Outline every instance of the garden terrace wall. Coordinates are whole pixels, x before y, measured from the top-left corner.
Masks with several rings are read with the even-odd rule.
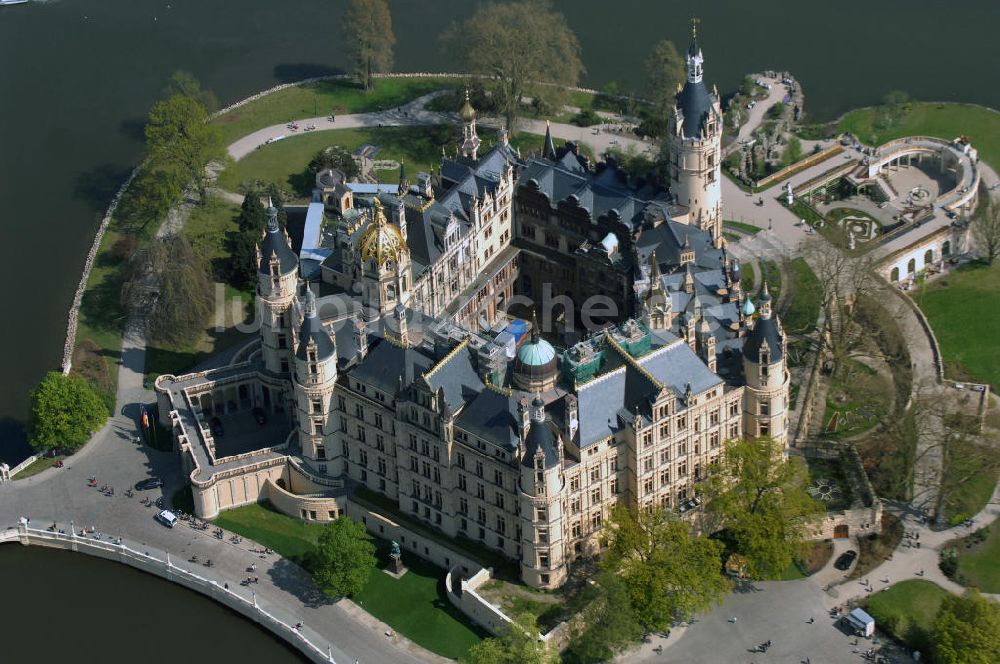
[[[455,566],[449,570],[445,580],[448,599],[451,603],[474,622],[494,635],[511,622],[510,618],[476,592],[480,586],[492,578],[488,569],[482,569],[467,579],[459,569]]]
[[[401,552],[411,554],[428,561],[445,570],[456,568],[466,577],[470,577],[484,569],[481,564],[460,552],[444,545],[436,540],[421,533],[415,532],[404,525],[381,513],[352,499],[343,502],[345,515],[364,524],[369,532],[380,538],[395,541],[400,545]]]
[[[761,189],[781,181],[805,169],[843,152],[843,147],[837,144],[819,152],[759,180],[756,184],[756,189]]]

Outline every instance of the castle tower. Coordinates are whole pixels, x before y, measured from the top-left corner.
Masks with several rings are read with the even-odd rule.
[[[477,159],[479,149],[481,142],[476,131],[476,124],[477,114],[471,103],[468,89],[465,90],[465,100],[459,112],[459,116],[463,124],[462,135],[462,140],[460,146],[460,151],[463,156],[474,160]]]
[[[331,474],[346,472],[341,463],[340,445],[335,444],[335,433],[338,429],[333,398],[338,371],[336,347],[333,339],[323,326],[318,314],[315,296],[306,282],[304,295],[300,298],[302,317],[298,332],[298,341],[294,358],[294,391],[298,425],[298,436],[303,455]]]
[[[529,585],[540,588],[555,588],[562,584],[568,576],[564,553],[564,540],[562,512],[562,499],[563,479],[561,470],[563,455],[560,433],[546,415],[544,401],[536,395],[527,413],[528,405],[522,402],[522,416],[527,420],[521,436],[520,447],[521,454],[519,492],[521,528],[521,578]]]
[[[647,325],[653,330],[669,330],[672,325],[673,313],[671,295],[663,288],[662,275],[656,257],[655,250],[650,254],[650,286],[645,297],[644,308]]]
[[[257,248],[258,262],[258,277],[257,304],[261,322],[262,355],[265,366],[269,371],[286,374],[290,371],[293,345],[292,333],[291,306],[296,295],[298,258],[291,248],[288,235],[279,228],[276,208],[270,205],[267,209],[267,226]]]
[[[743,430],[747,437],[769,436],[787,445],[787,412],[789,385],[789,374],[786,367],[785,336],[777,318],[772,315],[772,300],[765,282],[759,305],[757,318],[743,345],[743,368],[746,385],[743,402]]]
[[[399,225],[405,226],[402,216],[403,206],[392,206],[396,223],[388,222],[381,200],[375,197],[372,218],[359,237],[358,242],[359,257],[361,262],[361,287],[362,301],[366,306],[383,314],[391,314],[396,306],[406,300],[411,283],[411,273],[410,256],[404,232]]]
[[[687,79],[677,95],[675,107],[668,117],[669,186],[680,204],[690,209],[690,223],[711,233],[716,247],[722,247],[721,174],[721,159],[722,115],[719,94],[714,88],[710,92],[703,80],[704,58],[693,29],[693,39],[686,56]]]

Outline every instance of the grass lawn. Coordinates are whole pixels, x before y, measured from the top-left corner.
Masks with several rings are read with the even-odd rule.
[[[979,588],[984,593],[1000,593],[1000,525],[994,524],[988,528],[990,534],[984,542],[976,544],[970,543],[970,547],[958,546],[959,573],[963,578],[966,585]]]
[[[903,538],[904,528],[899,518],[891,514],[884,514],[881,525],[882,529],[879,534],[872,534],[859,538],[859,554],[857,562],[850,574],[851,579],[860,578],[866,575],[872,570],[884,562],[895,549]]]
[[[995,330],[1000,329],[1000,309],[983,304],[994,301],[1000,286],[1000,263],[990,267],[981,264],[973,264],[929,282],[926,287],[914,294],[914,298],[928,319],[938,341],[946,364],[958,370],[958,378],[972,378],[992,385],[995,390],[1000,385],[1000,355],[995,352]]]
[[[829,560],[833,552],[833,545],[829,540],[810,543],[809,548],[801,558],[796,560],[785,570],[779,576],[777,580],[799,580],[811,575],[823,568]]]
[[[997,481],[996,467],[984,462],[986,455],[995,454],[988,448],[983,448],[973,441],[958,437],[951,443],[945,456],[945,465],[955,477],[968,477],[969,479],[949,492],[944,503],[945,516],[950,526],[956,526],[984,509],[992,494]]]
[[[927,652],[929,643],[929,633],[942,602],[949,593],[932,582],[923,580],[908,580],[892,585],[888,590],[874,593],[868,600],[866,610],[876,621],[877,627],[912,648]]]
[[[366,586],[353,600],[371,614],[411,640],[430,650],[447,657],[458,658],[484,636],[450,603],[444,593],[443,579],[445,571],[411,554],[404,554],[404,562],[409,570],[399,581],[378,569],[373,570]],[[215,525],[254,540],[301,565],[305,554],[312,548],[324,526],[317,523],[308,523],[284,515],[265,505],[255,504],[224,512],[214,520]],[[379,550],[380,565],[387,562],[388,542],[376,540]]]
[[[57,462],[68,458],[68,455],[62,454],[58,454],[53,457],[45,456],[39,458],[25,468],[14,477],[15,481],[36,475],[51,467],[55,466]]]
[[[788,286],[788,294],[781,317],[784,328],[790,332],[807,333],[815,329],[822,301],[822,289],[816,276],[803,258],[799,257],[785,263],[785,268],[791,282]]]
[[[844,473],[841,459],[832,459],[806,458],[810,487],[814,488],[815,498],[820,501],[828,511],[837,511],[847,509],[851,505],[853,498],[850,486]]]
[[[461,657],[486,634],[475,628],[462,613],[452,606],[445,594],[444,579],[445,571],[410,554],[404,553],[404,563],[409,571],[398,580],[378,569],[374,570],[364,589],[352,599],[369,613],[392,627],[396,631],[431,651],[453,659]],[[388,543],[380,541],[380,565],[388,562]]]
[[[343,129],[296,135],[254,151],[228,167],[219,177],[219,186],[230,191],[237,191],[245,183],[257,180],[275,184],[301,198],[308,197],[315,185],[314,176],[308,170],[308,163],[318,151],[333,145],[338,145],[352,152],[364,144],[373,144],[382,148],[376,158],[404,162],[408,176],[412,179],[418,171],[429,172],[440,165],[442,146],[450,150],[455,144],[456,129],[450,125]],[[519,132],[512,137],[511,143],[523,151],[537,150],[542,146],[543,136]],[[379,171],[383,182],[398,182],[398,169],[388,171]],[[485,128],[480,135],[486,145],[491,145],[495,140],[495,133]],[[581,151],[593,158],[593,153],[585,145]]]
[[[760,263],[764,278],[768,287],[768,291],[772,298],[772,308],[776,306],[780,298],[782,288],[781,273],[778,263],[772,260],[765,260]]]
[[[292,119],[327,116],[332,112],[338,114],[369,112],[399,106],[427,93],[442,89],[462,85],[459,79],[426,77],[428,78],[389,78],[377,80],[373,91],[366,92],[352,81],[342,80],[323,81],[294,86],[268,95],[223,115],[213,121],[220,129],[224,145],[228,145],[244,135],[268,126],[285,123]]]
[[[723,220],[723,225],[741,231],[748,234],[755,234],[762,230],[762,228],[752,224],[731,220]]]
[[[888,380],[860,362],[851,361],[844,375],[837,379],[832,379],[827,395],[823,435],[829,438],[848,438],[867,431],[878,423],[889,407],[889,399],[892,393],[892,387]]]
[[[979,157],[996,168],[1000,166],[1000,113],[983,107],[952,103],[913,103],[904,115],[890,127],[880,130],[874,126],[875,110],[871,108],[859,109],[846,114],[840,121],[838,129],[856,134],[864,143],[876,145],[901,137],[916,135],[933,136],[949,140],[965,134],[979,153]]]
[[[229,167],[219,176],[219,186],[234,192],[245,182],[256,180],[274,183],[300,197],[308,197],[315,185],[314,177],[307,169],[308,164],[316,153],[329,146],[338,145],[352,152],[363,144],[369,143],[381,147],[376,159],[385,159],[405,162],[407,173],[412,178],[419,171],[429,172],[432,166],[438,165],[441,157],[441,146],[454,144],[454,129],[446,124],[437,126],[342,129],[302,134],[262,147]],[[398,171],[384,173],[383,181],[395,183],[398,179]]]

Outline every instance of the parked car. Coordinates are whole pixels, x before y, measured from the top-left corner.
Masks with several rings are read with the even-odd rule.
[[[154,518],[165,526],[172,528],[176,525],[178,518],[174,513],[168,510],[162,510],[156,514]]]
[[[213,417],[209,423],[210,429],[213,437],[220,437],[224,436],[224,428],[221,421],[218,417]]]
[[[266,413],[263,408],[259,407],[254,407],[251,411],[252,416],[258,425],[262,426],[267,423],[267,417]]]
[[[135,484],[135,489],[141,491],[163,487],[163,481],[159,478],[154,477],[152,478],[148,478],[140,481]]]
[[[839,556],[835,562],[834,567],[841,571],[845,571],[849,569],[857,556],[857,552],[853,550],[850,550]]]

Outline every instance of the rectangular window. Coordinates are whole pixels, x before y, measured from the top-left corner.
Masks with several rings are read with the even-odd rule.
[[[462,474],[458,474],[457,481],[459,489],[463,491],[467,491],[467,482],[466,477]]]
[[[575,492],[579,490],[580,486],[579,475],[574,475],[570,477],[569,482],[570,492]]]
[[[323,407],[321,399],[313,399],[311,402],[311,411],[315,414],[319,414],[323,412]]]
[[[766,401],[763,401],[758,404],[759,408],[759,415],[764,416],[770,416],[770,402]]]
[[[601,498],[601,491],[600,486],[592,490],[591,498],[592,504],[596,504],[600,502]]]

